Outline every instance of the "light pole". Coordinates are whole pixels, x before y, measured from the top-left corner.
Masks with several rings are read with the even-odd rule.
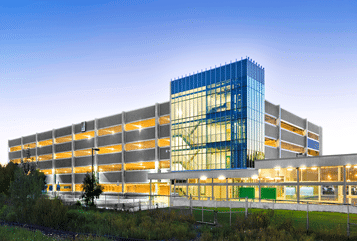
[[[94,184],[93,169],[94,153],[94,151],[98,151],[101,149],[97,148],[92,148],[92,169],[91,178],[92,176],[91,189],[93,193],[94,188]],[[92,204],[94,204],[94,196],[92,196]]]

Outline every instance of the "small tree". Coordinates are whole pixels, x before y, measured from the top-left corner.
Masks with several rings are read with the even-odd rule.
[[[92,174],[92,176],[88,173],[87,173],[84,179],[82,187],[83,193],[82,197],[84,200],[86,205],[94,205],[94,197],[99,198],[103,191],[103,188],[99,183],[95,176],[95,173]]]
[[[15,178],[15,172],[18,168],[19,169],[16,164],[10,162],[5,166],[0,166],[0,194],[2,193],[8,196],[10,195],[10,191],[9,190],[10,184]]]

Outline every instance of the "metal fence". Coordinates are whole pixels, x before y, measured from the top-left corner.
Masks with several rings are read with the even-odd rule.
[[[317,216],[321,216],[321,221],[331,221],[330,213],[311,213],[314,211],[323,211],[327,210],[333,212],[347,213],[346,221],[335,221],[341,231],[345,230],[348,237],[352,234],[356,234],[357,230],[357,206],[350,204],[308,201],[293,202],[292,200],[261,199],[260,202],[248,198],[240,199],[233,199],[228,201],[204,200],[198,200],[194,197],[181,197],[175,194],[170,196],[160,195],[145,196],[135,195],[127,196],[123,195],[103,194],[99,199],[95,199],[96,207],[104,209],[113,209],[133,212],[143,210],[149,210],[163,208],[178,210],[194,216],[197,222],[212,225],[216,225],[220,222],[224,222],[231,225],[235,222],[238,216],[246,218],[256,209],[285,210],[293,210],[300,211],[299,216],[292,216],[291,218],[295,224],[297,226],[308,231],[317,227],[324,228],[326,223],[317,224]],[[68,195],[60,195],[58,198],[68,205],[74,204],[78,201],[82,201],[81,195]],[[288,219],[287,215],[281,219]],[[327,227],[328,231],[333,228]],[[275,213],[275,216],[280,216]],[[54,198],[54,196],[49,197]]]

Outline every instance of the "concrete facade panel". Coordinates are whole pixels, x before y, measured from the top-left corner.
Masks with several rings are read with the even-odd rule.
[[[159,131],[159,138],[166,137],[170,137],[170,125],[168,124],[169,125],[164,125],[160,126]]]
[[[125,162],[132,162],[149,161],[154,161],[155,157],[155,149],[149,149],[145,150],[141,150],[135,151],[125,152]]]
[[[109,164],[120,164],[122,161],[121,152],[118,153],[108,154],[97,155],[97,163],[98,165]]]
[[[308,130],[313,132],[317,134],[319,134],[320,130],[320,127],[308,121]]]
[[[276,117],[277,119],[279,115],[279,111],[278,106],[275,105],[265,100],[265,111],[267,114],[271,114],[269,115]]]
[[[266,123],[265,124],[265,136],[271,137],[277,140],[279,137],[279,128],[277,126],[273,126]]]
[[[9,158],[12,159],[16,159],[21,158],[21,151],[15,151],[17,152],[13,152],[9,153]]]
[[[46,146],[37,148],[37,155],[52,154],[52,145],[48,145],[50,146]]]
[[[122,123],[122,114],[118,114],[111,116],[102,118],[97,120],[98,124],[98,129],[100,129],[106,127],[118,125]]]
[[[47,140],[52,138],[52,131],[46,131],[48,132],[38,133],[38,141]]]
[[[305,137],[282,129],[281,131],[281,135],[282,141],[287,141],[291,143],[300,145],[301,146],[305,146]]]
[[[148,172],[146,171],[125,171],[125,181],[126,183],[130,183],[147,182],[148,180]]]
[[[65,159],[55,160],[55,166],[56,170],[58,168],[65,168],[72,167],[71,160],[71,158],[67,158],[69,159]]]
[[[306,124],[306,120],[301,118],[296,115],[293,114],[283,109],[281,109],[281,119],[284,121],[286,121],[295,125],[303,129],[305,129]]]
[[[36,142],[36,135],[35,134],[33,135],[23,137],[23,144],[31,143]]]
[[[38,162],[38,168],[41,169],[50,169],[54,168],[52,166],[52,160],[47,160],[49,161],[44,161]]]
[[[75,160],[74,165],[75,167],[86,166],[91,166],[92,162],[92,157],[90,156],[87,156],[83,157],[76,157]]]
[[[35,156],[36,154],[36,150],[34,147],[33,149],[29,149],[30,153],[30,156]],[[28,153],[28,149],[24,149],[26,150],[22,150],[23,156],[25,158],[26,158],[28,154],[26,153]]]
[[[82,132],[86,132],[89,131],[94,130],[94,120],[90,120],[92,121],[85,121],[86,123],[86,130],[84,131]],[[75,124],[74,127],[74,132],[75,134],[80,133],[83,131],[81,131],[82,127],[82,122],[78,124]]]
[[[125,141],[126,143],[131,142],[143,140],[155,139],[155,129],[153,126],[152,128],[148,128],[140,130],[141,131],[137,130],[131,131],[125,133]]]
[[[112,134],[104,136],[102,136],[98,137],[98,147],[112,145],[117,144],[121,144],[122,142],[122,133],[115,133],[117,134]]]
[[[278,159],[278,155],[279,157],[278,152],[279,152],[278,148],[271,147],[267,146],[265,146],[265,159]]]
[[[60,174],[62,175],[57,175],[57,182],[62,183],[72,183],[72,179],[71,174]]]
[[[21,145],[21,138],[19,138],[17,139],[9,140],[8,142],[8,146],[11,147]]]
[[[289,158],[296,157],[296,153],[284,150],[281,150],[281,158]]]
[[[170,147],[166,147],[164,148],[159,148],[159,159],[162,160],[166,160],[170,159]]]
[[[119,181],[120,182],[122,182],[122,172],[100,172],[99,175],[99,179],[100,183],[105,182],[110,182],[115,183]]]
[[[47,185],[49,186],[49,185],[53,184],[53,175],[48,175],[46,176],[46,180],[45,180]]]
[[[55,145],[55,153],[70,151],[72,150],[72,143],[70,142],[66,142],[68,143],[59,144]]]
[[[126,112],[125,117],[125,122],[128,123],[144,119],[147,119],[155,117],[155,106],[152,106],[148,107],[132,111],[128,112]]]
[[[74,142],[74,149],[77,150],[83,149],[90,148],[94,147],[94,138],[90,138],[92,139],[87,139],[79,140]]]
[[[86,174],[75,174],[75,184],[82,184],[84,180]]]
[[[159,105],[159,116],[169,115],[170,113],[170,102],[166,102]]]
[[[55,136],[56,138],[59,137],[70,135],[72,134],[72,126],[69,126],[65,127],[58,129],[55,130]]]

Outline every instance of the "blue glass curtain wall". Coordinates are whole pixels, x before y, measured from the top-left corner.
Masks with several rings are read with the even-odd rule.
[[[264,148],[264,70],[249,60],[245,59],[237,62],[172,81],[171,90],[172,154],[172,171],[215,169],[244,168],[253,167],[253,159],[257,159],[263,156]]]

